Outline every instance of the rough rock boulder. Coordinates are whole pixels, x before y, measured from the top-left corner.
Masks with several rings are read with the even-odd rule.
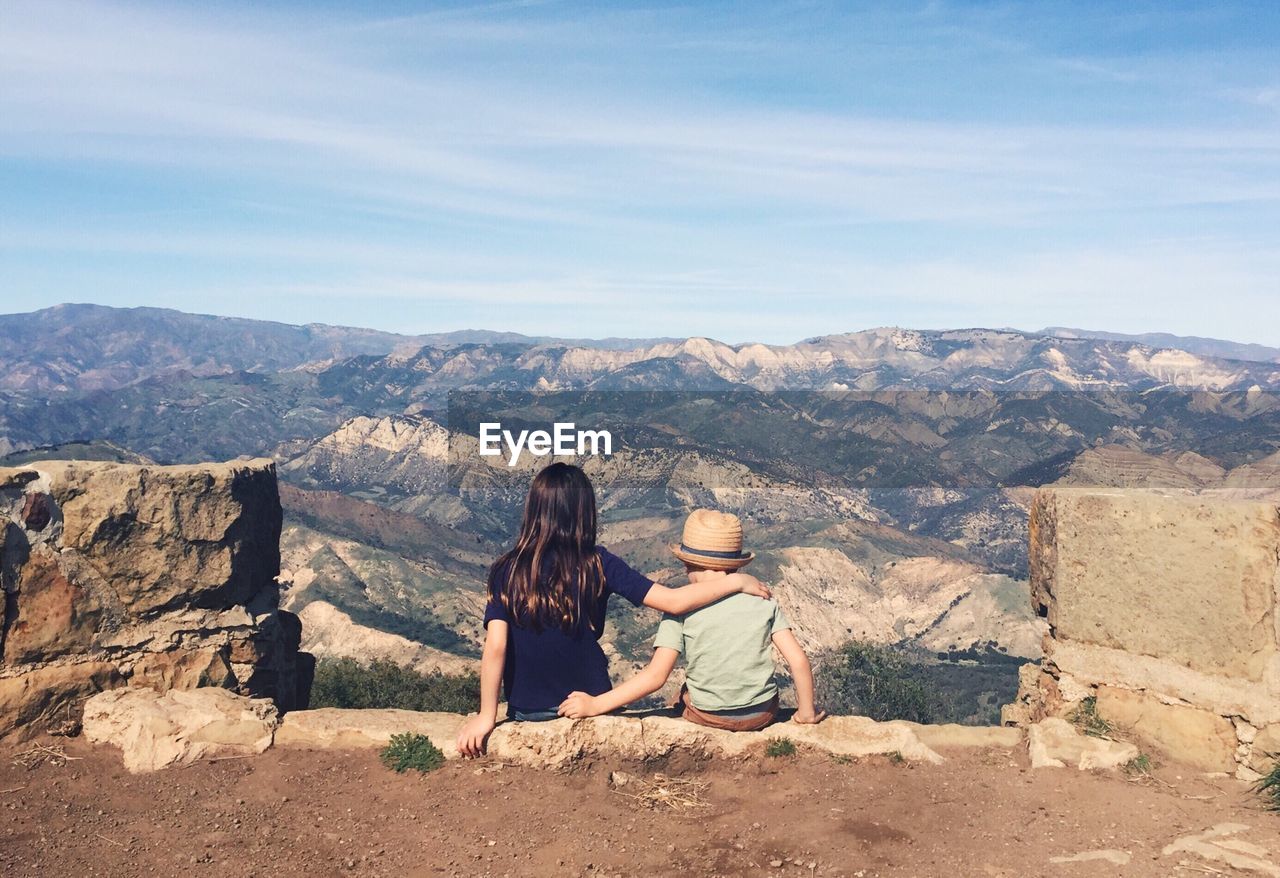
[[[278,719],[276,708],[269,700],[240,697],[225,689],[209,687],[160,693],[150,689],[131,687],[104,692],[90,698],[85,705],[83,723],[85,736],[90,742],[111,744],[121,748],[125,769],[136,773],[191,763],[198,759],[255,755],[271,746]]]
[[[157,689],[223,686],[248,695],[272,697],[285,711],[306,702],[311,668],[309,657],[298,654],[302,626],[295,615],[279,611],[279,543],[282,515],[274,464],[266,459],[185,466],[145,466],[98,462],[47,461],[0,471],[0,586],[5,600],[0,631],[0,736],[26,737],[51,727],[74,728],[84,699],[98,691],[129,683]]]
[[[1099,769],[1114,769],[1125,765],[1139,756],[1139,749],[1130,743],[1085,736],[1063,718],[1051,717],[1031,726],[1028,730],[1028,745],[1032,768],[1059,767],[1074,767],[1082,770]]]

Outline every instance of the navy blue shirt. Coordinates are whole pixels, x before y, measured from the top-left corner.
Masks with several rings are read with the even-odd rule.
[[[510,631],[504,669],[504,688],[510,710],[527,712],[556,709],[572,691],[582,691],[596,696],[612,689],[605,656],[598,642],[603,632],[608,599],[613,594],[618,594],[637,607],[641,605],[654,583],[602,547],[596,547],[602,562],[605,580],[602,596],[573,633],[566,633],[558,627],[546,626],[541,631],[515,625],[499,597],[506,583],[506,571],[497,576],[486,607],[484,624],[497,620],[508,622]]]

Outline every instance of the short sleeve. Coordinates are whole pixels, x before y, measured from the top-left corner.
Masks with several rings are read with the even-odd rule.
[[[506,582],[505,571],[502,571],[489,588],[488,601],[486,605],[483,622],[483,627],[487,628],[488,623],[495,620],[511,623],[510,614],[500,599],[499,595]]]
[[[788,630],[792,627],[782,610],[781,607],[775,604],[770,634],[771,636],[784,630]]]
[[[605,578],[605,592],[615,593],[621,596],[637,607],[641,606],[654,582],[636,571],[619,558],[601,547],[600,552]]]
[[[683,653],[683,623],[680,618],[666,613],[659,625],[654,642],[654,648],[669,648],[674,650],[678,653]]]
[[[486,628],[490,622],[495,620],[510,623],[510,615],[504,605],[495,597],[491,596],[486,606],[483,623]]]

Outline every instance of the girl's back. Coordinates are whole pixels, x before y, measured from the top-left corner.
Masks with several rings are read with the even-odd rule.
[[[602,547],[593,547],[603,580],[597,592],[583,595],[573,583],[567,587],[569,603],[578,606],[576,619],[538,618],[530,613],[513,612],[510,599],[504,600],[504,595],[511,595],[509,565],[491,576],[490,595],[485,617],[485,625],[494,620],[506,621],[510,627],[508,650],[503,676],[510,712],[530,715],[549,710],[552,714],[570,692],[582,691],[598,694],[611,689],[606,658],[599,644],[610,594],[619,594],[635,606],[641,606],[653,583]],[[543,565],[545,571],[539,586],[546,589],[552,563]]]

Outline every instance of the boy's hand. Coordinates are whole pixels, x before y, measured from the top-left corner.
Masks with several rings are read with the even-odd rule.
[[[792,717],[792,721],[798,724],[817,724],[827,717],[827,713],[824,711],[811,709],[807,710],[797,709]]]
[[[750,574],[736,572],[728,574],[728,578],[736,584],[739,592],[759,597],[767,600],[773,598],[770,589]]]
[[[558,709],[559,715],[571,718],[580,718],[594,716],[599,714],[594,697],[584,692],[572,692],[561,704]]]
[[[456,745],[459,752],[464,758],[477,758],[485,752],[488,737],[495,727],[495,722],[487,717],[476,715],[468,719],[464,724],[458,735]]]

